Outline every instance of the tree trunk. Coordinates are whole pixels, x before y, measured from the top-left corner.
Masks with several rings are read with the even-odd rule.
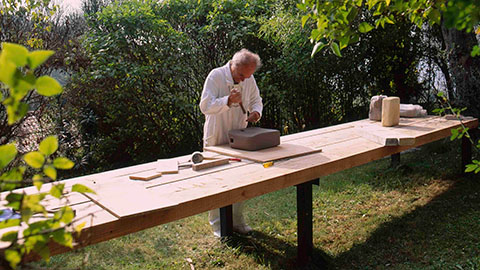
[[[470,54],[474,45],[478,45],[478,41],[476,37],[473,33],[468,33],[456,30],[457,29],[448,29],[442,25],[442,33],[446,48],[449,71],[455,92],[455,97],[452,101],[453,105],[459,108],[467,107],[467,111],[462,114],[467,115],[471,115],[476,117],[480,117],[480,57],[471,57]]]

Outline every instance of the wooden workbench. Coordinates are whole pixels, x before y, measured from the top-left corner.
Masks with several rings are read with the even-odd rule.
[[[79,248],[201,213],[216,208],[228,209],[229,205],[291,186],[297,186],[298,197],[299,239],[299,261],[307,261],[312,249],[311,202],[311,182],[320,177],[370,162],[415,147],[450,136],[450,129],[460,127],[459,120],[447,120],[442,117],[430,116],[425,118],[401,119],[399,126],[388,128],[381,127],[379,122],[362,120],[294,134],[281,137],[281,144],[290,144],[322,150],[319,152],[275,161],[273,166],[264,169],[261,163],[245,160],[201,171],[182,169],[179,174],[165,175],[149,181],[132,181],[127,176],[138,173],[156,170],[156,162],[65,180],[67,188],[77,183],[85,184],[97,192],[97,195],[69,194],[67,203],[76,211],[77,223],[87,222],[75,248]],[[53,244],[51,248],[51,255],[69,251],[69,248]],[[468,119],[463,121],[465,126],[472,128],[478,127],[478,119]],[[59,203],[52,199],[47,208],[53,210],[59,207]],[[188,161],[187,156],[176,158],[181,162]],[[468,142],[464,142],[464,149],[471,148]],[[28,192],[35,192],[34,187],[24,189]],[[49,189],[48,185],[44,185],[44,189]]]

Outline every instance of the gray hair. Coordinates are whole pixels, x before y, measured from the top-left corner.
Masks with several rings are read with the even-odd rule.
[[[255,70],[258,70],[262,65],[259,55],[252,52],[247,49],[244,48],[239,51],[235,53],[231,61],[232,65],[237,66],[235,67],[253,64],[257,65]]]

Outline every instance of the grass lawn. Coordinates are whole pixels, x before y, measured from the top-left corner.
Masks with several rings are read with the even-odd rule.
[[[320,186],[314,186],[313,202],[314,234],[314,263],[307,269],[480,269],[480,174],[462,178],[460,172],[460,142],[443,141],[427,145],[416,151],[402,154],[400,167],[390,169],[390,159],[384,159],[328,176],[320,179]],[[207,213],[201,214],[81,249],[52,257],[49,263],[39,262],[24,266],[23,269],[165,269],[295,269],[296,243],[296,189],[293,187],[249,200],[246,205],[246,218],[255,231],[250,236],[236,236],[226,243],[215,239],[207,222]],[[324,261],[324,268],[319,264]]]

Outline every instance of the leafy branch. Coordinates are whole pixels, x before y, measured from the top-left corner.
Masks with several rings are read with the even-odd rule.
[[[0,229],[10,228],[15,229],[4,233],[1,237],[1,241],[10,243],[3,253],[3,260],[8,262],[9,267],[16,268],[24,256],[33,251],[48,261],[50,256],[48,244],[51,240],[68,247],[73,247],[73,240],[72,231],[80,232],[84,225],[83,223],[73,228],[75,213],[73,209],[67,205],[54,212],[47,210],[44,200],[48,195],[60,200],[65,197],[65,183],[53,183],[48,192],[40,192],[46,179],[57,181],[57,170],[67,170],[73,167],[74,163],[66,157],[54,157],[59,147],[57,136],[48,136],[39,143],[38,151],[31,151],[20,157],[14,142],[0,145],[0,186],[4,200],[2,202],[3,209],[1,214],[13,213],[0,221]],[[60,84],[53,78],[49,76],[35,77],[35,69],[44,63],[55,52],[46,50],[30,51],[20,45],[9,43],[2,43],[2,48],[0,56],[0,87],[8,90],[5,97],[0,92],[0,98],[8,116],[8,124],[12,125],[24,117],[29,109],[29,105],[22,100],[33,91],[40,95],[50,97],[60,94],[63,90]],[[23,186],[25,173],[28,167],[36,172],[31,180],[39,193],[28,194],[24,191],[18,191],[14,189]],[[75,184],[70,191],[84,193],[93,191],[87,187],[80,184]],[[14,161],[20,158],[27,165],[13,166]],[[33,215],[41,214],[42,220],[38,221],[38,217]]]
[[[426,23],[431,25],[444,23],[448,28],[452,27],[469,32],[473,31],[480,20],[480,6],[477,1],[473,0],[440,1],[420,0],[415,1],[403,0],[339,0],[333,1],[301,0],[297,5],[298,9],[302,12],[301,21],[303,27],[311,25],[310,41],[315,44],[312,53],[312,57],[319,51],[325,47],[330,47],[334,54],[341,57],[341,50],[351,44],[358,42],[362,35],[380,27],[385,28],[385,24],[395,24],[399,18],[404,18],[421,28]],[[480,54],[480,49],[477,44],[472,50],[472,57]],[[308,24],[309,20],[315,23]],[[477,26],[477,35],[480,30]]]
[[[445,113],[450,113],[460,122],[461,126],[458,128],[451,130],[451,134],[450,139],[452,141],[456,139],[462,139],[464,136],[469,140],[472,145],[475,145],[475,150],[480,154],[480,138],[476,144],[469,132],[469,128],[465,126],[464,121],[463,123],[464,117],[460,114],[468,108],[455,108],[451,105],[450,101],[446,98],[443,92],[439,92],[437,95],[442,102],[440,103],[441,107],[433,110],[434,113],[441,115]],[[480,173],[480,161],[476,160],[472,160],[472,164],[467,164],[466,167],[465,172],[469,172]]]

